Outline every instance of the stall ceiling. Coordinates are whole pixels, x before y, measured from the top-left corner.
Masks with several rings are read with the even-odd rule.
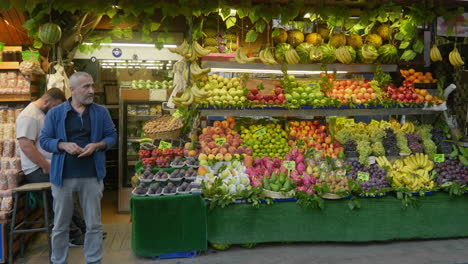
[[[8,9],[10,10],[0,12],[0,41],[8,45],[25,45],[32,44],[33,40],[27,36],[27,32],[22,26],[25,21],[25,17],[23,13],[18,11],[15,9]]]

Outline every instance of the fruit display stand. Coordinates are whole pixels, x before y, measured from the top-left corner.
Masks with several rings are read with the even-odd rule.
[[[327,241],[340,242],[357,242],[412,239],[436,239],[468,236],[466,225],[468,218],[468,195],[457,198],[452,198],[446,193],[434,193],[434,195],[422,197],[418,208],[402,208],[401,201],[392,196],[377,198],[360,199],[361,208],[357,210],[348,210],[348,200],[325,201],[325,210],[309,209],[304,209],[294,202],[280,202],[269,205],[262,205],[257,209],[248,204],[235,204],[222,208],[218,207],[207,211],[207,219],[208,239],[209,243],[226,244],[236,244],[274,242],[323,242]]]
[[[170,196],[142,197],[133,196],[130,201],[132,220],[132,249],[138,256],[147,257],[153,257],[168,253],[207,250],[207,231],[205,202],[201,196],[197,195],[189,195],[179,194]]]

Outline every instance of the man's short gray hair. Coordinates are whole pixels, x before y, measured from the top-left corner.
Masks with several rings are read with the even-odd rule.
[[[72,74],[69,79],[70,84],[70,88],[75,88],[78,84],[78,79],[82,77],[87,77],[92,78],[92,77],[89,73],[85,72],[76,72]]]

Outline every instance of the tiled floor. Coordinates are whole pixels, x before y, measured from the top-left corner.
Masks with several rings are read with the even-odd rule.
[[[468,264],[468,238],[459,239],[367,243],[280,243],[262,244],[252,249],[246,249],[235,246],[224,252],[215,251],[211,249],[192,259],[171,259],[158,261],[136,257],[131,249],[131,226],[129,214],[117,214],[116,200],[112,194],[106,194],[103,200],[103,217],[104,229],[107,233],[107,238],[103,241],[104,255],[103,263],[115,264],[144,263],[187,264],[281,264],[297,263],[318,264],[340,263],[353,264],[378,264],[382,263],[389,264]],[[15,263],[22,264],[48,264],[47,244],[44,236],[37,236],[35,240],[27,247],[25,257],[16,259]],[[69,252],[69,264],[80,264],[85,263],[82,248],[72,248]]]

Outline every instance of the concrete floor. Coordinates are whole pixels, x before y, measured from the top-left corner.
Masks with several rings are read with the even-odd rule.
[[[369,263],[376,264],[384,263],[393,264],[468,264],[468,238],[460,239],[408,241],[368,243],[281,243],[261,244],[252,249],[246,249],[236,246],[224,251],[209,250],[192,259],[172,259],[156,261],[135,256],[131,248],[131,226],[129,214],[116,214],[116,194],[106,194],[103,200],[103,218],[104,229],[108,234],[103,243],[104,253],[103,263],[116,264],[141,263],[186,264],[285,264],[291,263],[324,264],[365,264]],[[24,257],[19,257],[14,261],[18,264],[43,264],[48,263],[47,243],[44,235],[39,235],[28,246]],[[72,248],[69,252],[69,264],[80,264],[85,263],[82,248]]]
[[[108,237],[104,243],[104,256],[103,263],[116,264],[141,263],[190,264],[287,264],[291,263],[326,264],[344,263],[349,264],[384,264],[457,264],[468,263],[468,239],[433,240],[423,241],[406,241],[382,243],[294,243],[286,244],[282,243],[262,244],[252,249],[246,249],[235,246],[225,251],[218,251],[211,249],[192,259],[170,259],[158,261],[136,257],[130,247],[130,240],[121,240],[115,236],[115,232],[130,233],[131,226],[127,224],[108,224],[104,228],[108,233]],[[25,257],[16,259],[15,263],[22,264],[32,264],[47,263],[46,243],[44,237],[40,237],[29,246]],[[72,248],[69,253],[69,264],[76,264],[85,263],[83,256],[83,248]]]

